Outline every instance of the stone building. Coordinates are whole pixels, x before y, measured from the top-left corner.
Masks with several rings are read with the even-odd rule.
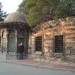
[[[42,23],[35,28],[34,29],[30,37],[29,47],[31,48],[31,53],[33,56],[33,57],[37,56],[39,57],[43,57],[47,59],[54,57],[61,58],[59,57],[64,57],[68,59],[70,58],[70,59],[74,58],[75,61],[75,17],[67,17],[69,18],[54,20],[50,21],[43,23]]]
[[[25,19],[25,14],[24,14],[21,12],[17,12],[9,14],[5,19],[4,22],[0,23],[0,52],[5,52],[10,54],[14,54],[13,55],[17,52],[18,48],[17,50],[17,46],[19,43],[23,43],[24,47],[24,54],[28,55],[26,54],[28,54],[28,37],[29,31],[28,30],[29,28],[27,23]]]
[[[19,43],[23,43],[24,47],[24,55],[27,56],[31,57],[32,58],[36,57],[40,58],[44,58],[49,60],[51,58],[61,58],[63,57],[70,60],[75,60],[75,17],[70,17],[63,19],[54,20],[43,23],[42,23],[34,28],[32,32],[33,33],[29,33],[30,29],[27,23],[25,18],[25,14],[24,14],[21,12],[10,13],[5,19],[4,22],[0,23],[0,52],[4,52],[11,56],[12,58],[12,55],[15,56],[18,49],[17,47]]]

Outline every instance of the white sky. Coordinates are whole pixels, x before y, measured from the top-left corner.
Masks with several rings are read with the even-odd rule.
[[[18,6],[23,0],[0,0],[0,2],[2,2],[3,7],[3,11],[4,11],[8,13],[15,12],[17,10]]]

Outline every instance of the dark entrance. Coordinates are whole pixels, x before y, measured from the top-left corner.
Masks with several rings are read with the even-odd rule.
[[[56,37],[55,35],[55,40],[54,44],[55,42],[55,46],[54,49],[55,47],[54,52],[57,53],[61,53],[63,50],[63,35],[58,35]]]
[[[42,51],[42,37],[36,37],[35,40],[35,50],[38,51]]]

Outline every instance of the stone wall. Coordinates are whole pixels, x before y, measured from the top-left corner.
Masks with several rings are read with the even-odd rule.
[[[32,42],[31,49],[32,53],[36,53],[35,48],[35,38],[38,36],[42,36],[42,41],[43,39],[42,45],[43,49],[43,53],[46,58],[49,58],[56,55],[60,57],[62,54],[62,53],[55,54],[53,51],[54,49],[54,37],[57,35],[63,35],[64,49],[65,55],[75,55],[75,18],[74,17],[71,17],[63,19],[49,21],[41,24],[40,26],[39,24],[39,28],[38,26],[32,34],[32,36],[31,41],[32,39],[31,44]]]
[[[0,31],[1,37],[0,35],[1,38],[1,52],[6,52],[7,50],[7,29],[5,28],[1,29],[0,28],[1,32]]]

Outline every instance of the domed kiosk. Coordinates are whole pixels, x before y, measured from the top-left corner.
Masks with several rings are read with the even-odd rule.
[[[3,23],[0,23],[0,51],[2,52],[6,52],[10,54],[14,54],[15,52],[15,55],[18,50],[18,44],[22,43],[24,46],[24,54],[27,55],[28,51],[28,43],[27,45],[28,41],[27,37],[28,39],[29,28],[25,18],[25,14],[21,12],[14,12],[16,13],[12,13],[8,15],[5,19]]]
[[[5,23],[14,22],[19,22],[26,23],[25,16],[26,15],[22,12],[14,12],[16,13],[12,13],[7,16],[4,21]]]

